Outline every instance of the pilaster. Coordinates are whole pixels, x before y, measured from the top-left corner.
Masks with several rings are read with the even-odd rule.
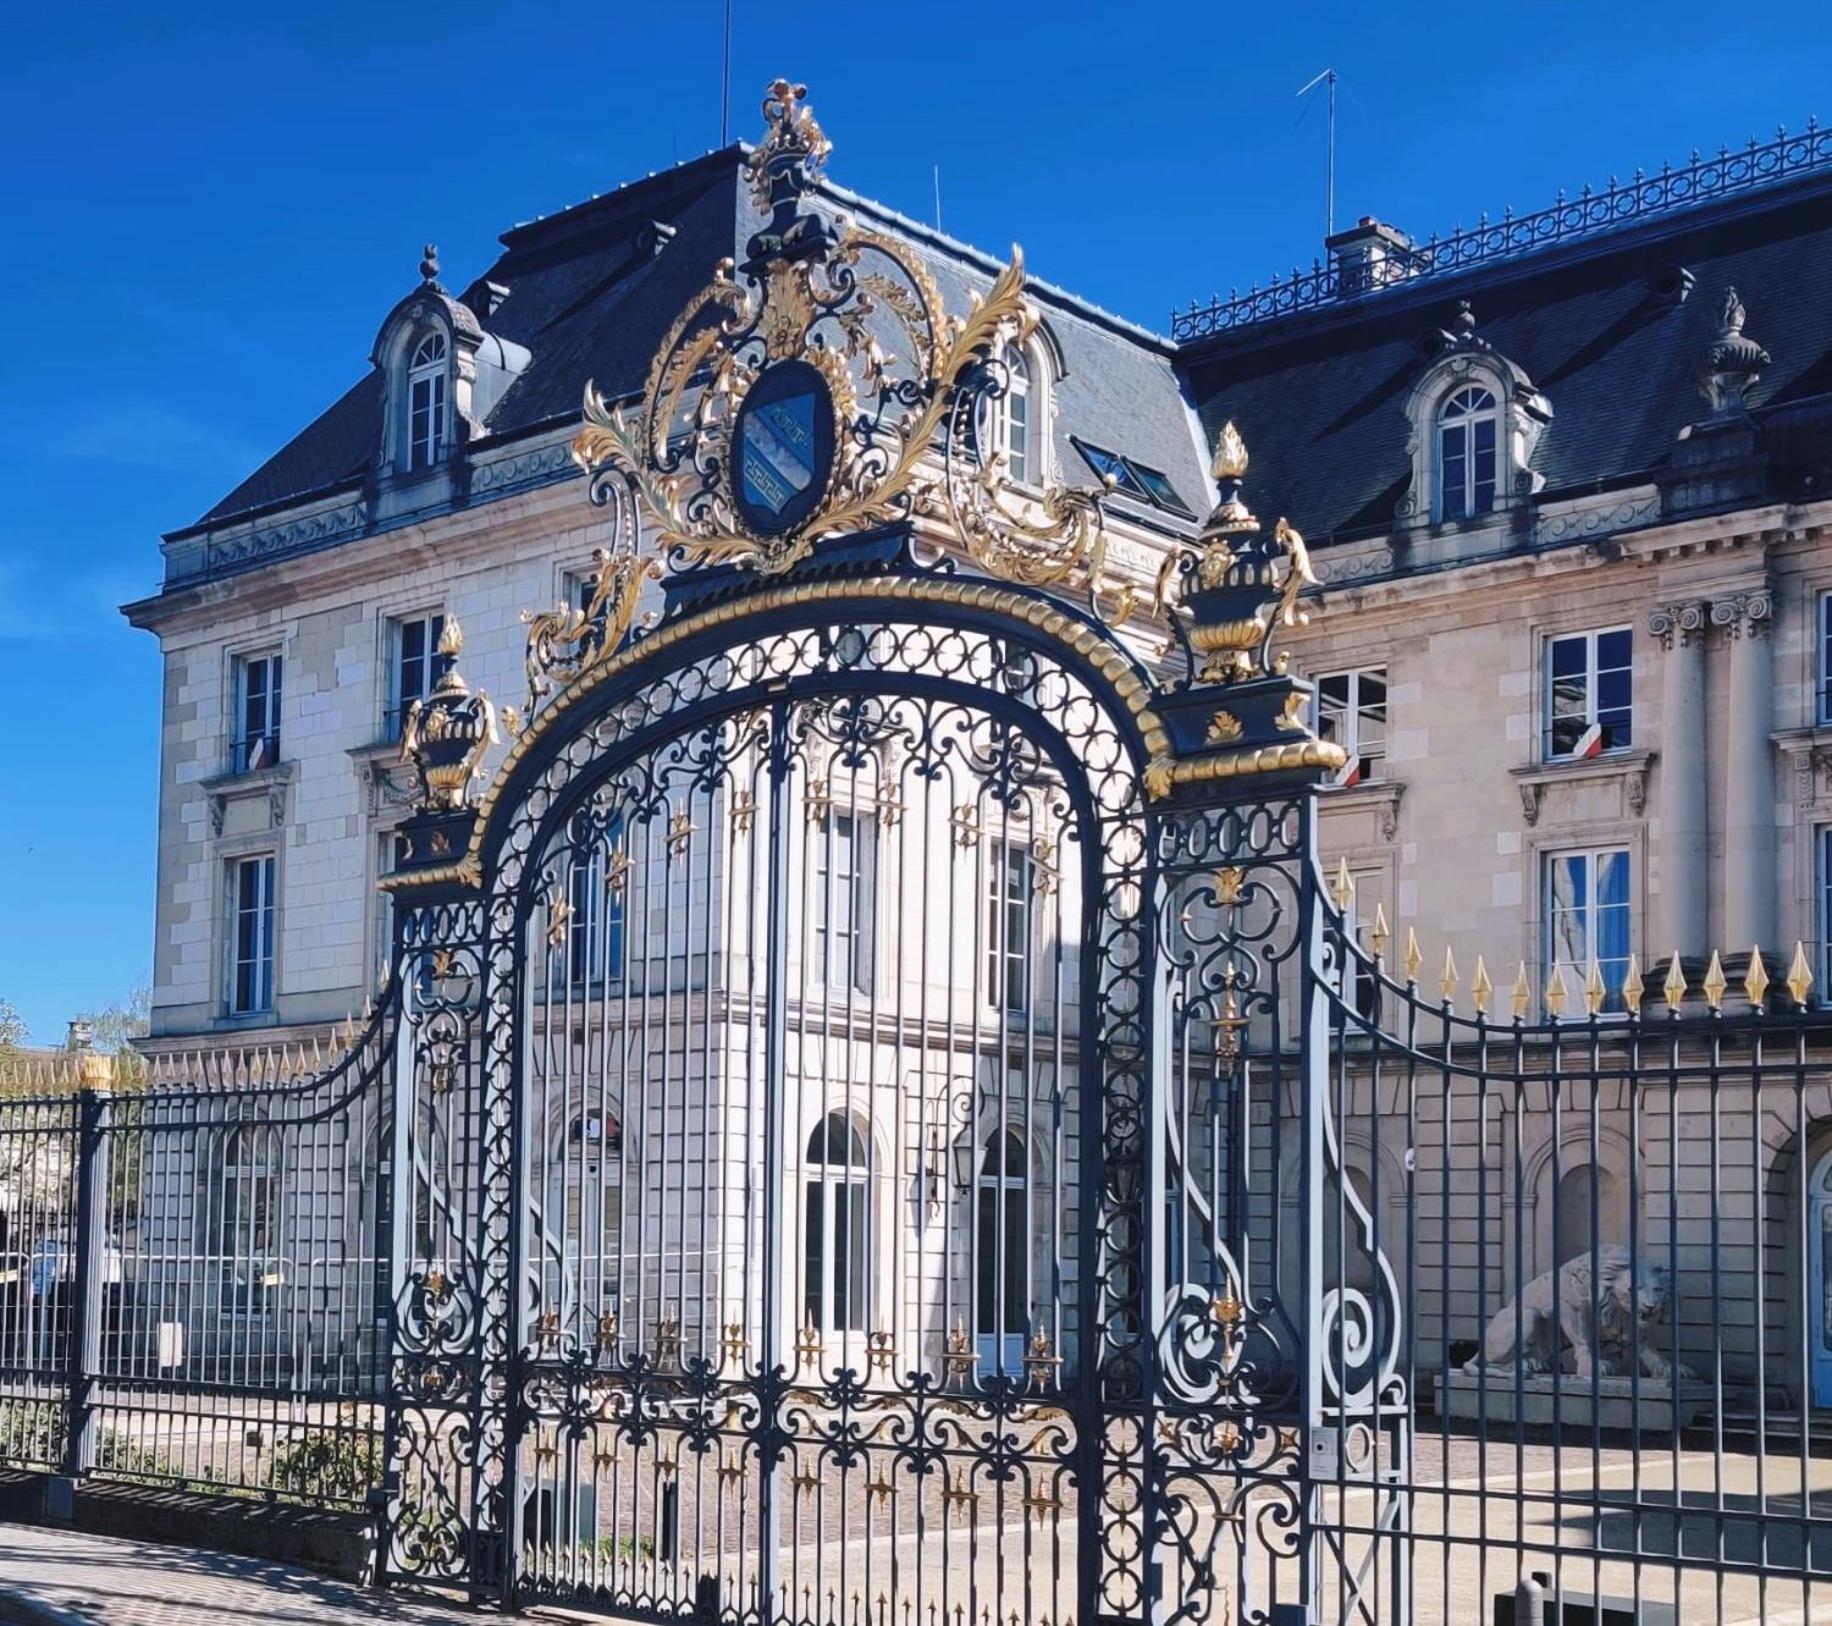
[[[1702,957],[1708,950],[1707,895],[1708,813],[1706,770],[1705,645],[1707,607],[1700,599],[1658,605],[1648,613],[1648,631],[1662,645],[1662,731],[1657,803],[1660,824],[1660,909],[1656,942],[1660,952]]]
[[[1729,646],[1728,706],[1724,746],[1726,773],[1723,834],[1725,890],[1724,939],[1736,949],[1775,942],[1777,885],[1774,780],[1772,760],[1773,701],[1772,596],[1765,582],[1714,600],[1710,612],[1711,625],[1721,631]]]

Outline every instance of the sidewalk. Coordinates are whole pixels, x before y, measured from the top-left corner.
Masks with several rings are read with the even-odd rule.
[[[294,1626],[343,1626],[377,1622],[408,1626],[478,1626],[481,1616],[465,1610],[411,1604],[395,1597],[262,1560],[33,1526],[0,1524],[0,1621],[9,1626]]]

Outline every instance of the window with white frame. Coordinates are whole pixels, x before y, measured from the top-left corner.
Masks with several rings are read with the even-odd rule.
[[[975,1248],[976,1333],[982,1368],[1012,1377],[1022,1372],[1023,1335],[1029,1330],[1029,1242],[1027,1161],[1023,1136],[1015,1129],[995,1128],[984,1142],[978,1178]]]
[[[1040,482],[1041,462],[1034,440],[1036,402],[1032,366],[1025,352],[1016,345],[1007,347],[1003,357],[1005,372],[1004,393],[985,402],[982,421],[984,451],[988,455],[1002,455],[1007,476],[1020,485]]]
[[[624,827],[621,816],[612,823],[606,835],[585,851],[573,853],[569,859],[567,932],[563,965],[565,982],[576,989],[619,979],[624,975],[626,898],[632,866],[623,839]]]
[[[277,652],[238,657],[234,670],[234,715],[231,744],[232,772],[249,772],[274,765],[280,760],[282,685],[282,658]]]
[[[1818,918],[1821,967],[1818,980],[1818,998],[1822,1004],[1832,1002],[1832,826],[1824,826],[1818,832],[1819,866],[1819,895]]]
[[[431,468],[444,454],[446,432],[448,349],[444,335],[436,332],[423,336],[412,353],[407,374],[409,467],[412,472]]]
[[[1632,745],[1632,631],[1619,627],[1547,638],[1545,645],[1545,718],[1544,753],[1548,760],[1591,757]]]
[[[810,893],[813,978],[830,989],[850,987],[868,993],[872,985],[876,827],[855,813],[832,811],[816,822],[810,834],[813,881]]]
[[[1025,847],[1006,840],[988,846],[988,881],[986,903],[986,989],[989,1005],[1011,1014],[1021,1014],[1030,1007],[1032,909],[1035,886],[1035,859]]]
[[[1453,391],[1439,407],[1437,421],[1439,465],[1438,518],[1449,521],[1473,517],[1491,512],[1496,504],[1498,480],[1499,411],[1494,392],[1481,384],[1467,384]]]
[[[205,1196],[215,1213],[216,1264],[224,1313],[252,1317],[265,1315],[271,1308],[276,1291],[282,1284],[281,1261],[277,1258],[276,1217],[279,1173],[275,1131],[264,1125],[244,1123],[228,1131],[223,1144],[219,1192]]]
[[[1317,680],[1317,725],[1320,738],[1342,745],[1348,759],[1338,781],[1348,785],[1382,779],[1386,745],[1387,717],[1387,674],[1384,666],[1321,675]]]
[[[275,855],[268,854],[236,860],[229,868],[230,915],[229,1005],[232,1015],[260,1013],[272,1010],[275,931]]]
[[[843,1112],[829,1112],[815,1128],[806,1149],[803,1256],[805,1321],[824,1335],[868,1330],[871,1252],[869,1188],[870,1160],[865,1138]]]
[[[1832,724],[1832,592],[1819,597],[1818,658],[1818,719],[1821,724]]]
[[[1548,985],[1560,971],[1568,994],[1579,1005],[1593,965],[1598,969],[1605,991],[1604,1012],[1623,1011],[1622,988],[1630,956],[1631,862],[1627,849],[1607,848],[1544,855],[1544,924],[1543,985]]]
[[[409,709],[415,701],[429,698],[441,678],[451,669],[454,657],[440,650],[447,620],[442,612],[436,611],[398,618],[389,625],[389,640],[391,649],[389,703],[384,725],[389,739],[399,738]]]

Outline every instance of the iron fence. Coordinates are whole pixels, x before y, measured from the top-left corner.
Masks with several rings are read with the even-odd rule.
[[[163,1062],[147,1088],[0,1096],[0,1465],[82,1477],[95,1476],[348,1507],[366,1506],[381,1483],[390,1270],[377,1240],[386,1190],[378,1179],[387,1107],[381,1088],[390,1021],[384,1012],[359,1034],[350,1028],[331,1058],[255,1053],[234,1061]]]

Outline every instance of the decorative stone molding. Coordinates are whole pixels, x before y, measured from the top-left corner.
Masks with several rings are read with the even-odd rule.
[[[1822,727],[1776,733],[1771,737],[1789,774],[1795,807],[1805,812],[1823,801],[1832,801],[1832,728]]]
[[[556,444],[486,461],[479,459],[474,463],[471,485],[473,495],[501,490],[578,474],[566,440]]]
[[[1686,647],[1702,634],[1706,625],[1707,606],[1701,599],[1654,606],[1648,613],[1647,626],[1650,634],[1659,640],[1662,648],[1670,652],[1676,647]]]
[[[1652,752],[1625,752],[1588,759],[1533,764],[1511,770],[1521,798],[1523,819],[1529,827],[1536,826],[1541,815],[1545,790],[1551,785],[1623,781],[1626,811],[1637,818],[1645,813],[1650,771],[1658,756]]]
[[[1581,540],[1648,525],[1659,519],[1660,498],[1656,493],[1634,498],[1581,503],[1541,511],[1536,520],[1536,541],[1542,545]]]
[[[1322,807],[1326,812],[1332,808],[1368,808],[1373,811],[1381,840],[1392,843],[1397,837],[1399,808],[1405,789],[1404,782],[1388,780],[1373,780],[1352,787],[1324,788],[1322,795]]]
[[[1727,639],[1764,636],[1772,630],[1773,603],[1771,590],[1766,585],[1713,601],[1709,608],[1712,626],[1722,629]]]
[[[371,745],[353,748],[347,751],[363,793],[366,813],[372,819],[394,810],[412,808],[415,795],[415,778],[412,766],[403,760],[400,743],[396,741],[383,741]]]
[[[366,523],[366,507],[360,500],[292,519],[266,529],[254,529],[223,540],[209,539],[204,552],[202,570],[193,574],[207,574],[306,550],[330,540],[360,531]]]
[[[207,795],[212,838],[222,838],[230,804],[263,797],[266,802],[267,829],[280,830],[286,822],[289,791],[296,774],[296,763],[287,760],[272,767],[241,773],[222,775],[202,782],[201,787]]]

